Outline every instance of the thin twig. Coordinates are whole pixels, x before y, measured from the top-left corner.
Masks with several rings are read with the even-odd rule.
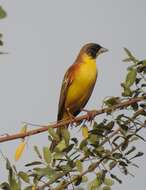
[[[90,166],[88,169],[83,172],[79,175],[73,178],[72,180],[68,181],[64,184],[60,185],[61,186],[53,189],[54,190],[60,190],[64,189],[70,185],[72,183],[81,178],[90,172],[91,172]],[[106,156],[102,158],[96,162],[95,161],[93,168],[92,166],[92,171],[94,171],[104,160],[108,158],[107,155]],[[111,156],[113,153],[114,152],[119,148],[122,146],[123,142],[121,143],[110,152],[108,156]],[[42,189],[38,189],[36,190],[40,190]]]

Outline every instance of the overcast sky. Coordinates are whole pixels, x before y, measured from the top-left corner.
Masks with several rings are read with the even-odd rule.
[[[142,59],[146,58],[146,44],[145,40],[146,34],[146,26],[145,22],[146,16],[146,0],[123,0],[119,1],[115,0],[45,0],[1,0],[0,3],[6,10],[9,16],[5,19],[0,21],[0,30],[4,35],[5,46],[2,49],[10,53],[7,55],[0,56],[0,127],[0,134],[9,133],[14,133],[19,131],[22,121],[25,121],[42,124],[46,124],[56,120],[56,116],[58,104],[58,100],[61,82],[65,71],[72,64],[76,57],[81,46],[88,42],[95,42],[109,49],[109,53],[100,56],[97,62],[99,73],[98,80],[93,94],[87,106],[90,109],[99,107],[104,96],[119,96],[121,92],[120,84],[125,75],[126,65],[121,61],[125,55],[122,47],[126,47],[133,51],[138,58]],[[145,190],[146,184],[145,175],[146,177],[146,155],[140,159],[136,159],[141,168],[133,170],[135,178],[122,176],[124,182],[122,185],[116,184],[112,190],[117,190],[129,189],[136,190],[140,187],[141,190]],[[47,143],[47,133],[29,138],[28,147],[20,161],[15,165],[19,168],[23,168],[25,162],[35,159],[35,155],[32,150],[34,143],[41,147]],[[13,160],[14,149],[18,146],[19,140],[0,144],[0,148],[9,159]],[[0,181],[6,179],[6,174],[2,158],[0,158]],[[146,154],[146,146],[142,141],[139,145],[139,151],[144,151]]]

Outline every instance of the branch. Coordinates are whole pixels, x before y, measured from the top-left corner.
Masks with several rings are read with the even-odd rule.
[[[92,171],[94,171],[103,161],[109,157],[118,149],[122,146],[123,142],[121,142],[118,146],[113,149],[108,155],[107,157],[107,155],[103,157],[92,165],[92,168],[90,168],[90,167],[79,175],[78,175],[71,180],[70,181],[66,181],[66,182],[57,187],[52,189],[53,190],[60,190],[64,189],[69,186],[69,185],[77,180],[82,178],[84,176]],[[49,182],[41,186],[36,188],[36,190],[42,190],[46,187],[47,187],[53,183],[50,181]],[[58,177],[60,176],[56,177],[56,180],[60,178]],[[69,173],[68,171],[66,174]]]
[[[66,171],[68,172],[63,172],[56,176],[55,179],[51,180],[42,186],[38,187],[37,186],[37,190],[43,190],[43,188],[52,184],[58,180],[59,179],[66,175],[70,172],[72,171]],[[108,139],[110,139],[116,135],[120,130],[120,127],[118,128],[114,131],[113,132],[108,138],[107,140],[107,138],[101,142],[100,146],[104,145],[107,141],[108,143]],[[133,120],[135,118],[144,111],[144,109],[139,109],[141,110],[136,111],[132,117]],[[78,179],[79,177],[79,176],[76,176],[76,178],[73,178],[75,179],[69,181],[62,185],[66,185],[66,187],[71,183],[72,183]],[[111,151],[110,155],[122,146],[123,142],[122,142]],[[96,167],[96,169],[99,165],[106,157],[105,158],[101,158],[101,159],[97,161],[95,165]],[[80,178],[84,175],[89,172],[89,169],[88,169],[80,175],[80,177]],[[63,188],[61,184],[60,186],[52,190],[61,190]],[[84,156],[79,160],[82,162],[89,156]],[[145,122],[139,129],[139,130],[145,127]],[[131,122],[129,121],[125,121],[125,123]]]
[[[43,126],[39,128],[28,131],[24,133],[17,133],[12,135],[8,135],[1,137],[0,138],[0,143],[17,139],[22,138],[26,138],[24,137],[35,135],[47,131],[49,127],[53,128],[57,128],[62,127],[71,123],[74,122],[74,119],[72,118],[66,120],[62,120],[55,124]],[[104,113],[108,113],[121,108],[127,107],[143,100],[146,99],[146,96],[142,96],[137,98],[132,98],[126,101],[124,101],[120,103],[110,107],[108,107],[94,111],[94,113],[93,117]],[[88,118],[88,114],[84,114],[84,115],[76,117],[75,121],[77,122],[81,122],[81,121],[89,119]]]
[[[51,189],[54,190],[61,190],[66,188],[71,184],[75,182],[76,180],[81,179],[82,179],[82,177],[91,172],[92,171],[93,171],[106,159],[110,158],[114,152],[120,148],[123,144],[123,142],[121,142],[121,143],[109,152],[108,155],[107,155],[103,157],[99,160],[97,161],[93,164],[92,163],[92,168],[88,167],[88,169],[87,169],[79,175],[78,175],[69,181],[67,181],[64,183],[55,188]],[[51,183],[49,182],[47,183],[46,184],[42,186],[37,188],[37,190],[42,190],[49,185],[51,185]],[[116,134],[117,134],[120,129],[119,127],[118,129],[111,134],[110,138],[111,138]],[[145,126],[145,124],[141,125],[140,129],[144,128]],[[100,144],[103,145],[107,142],[105,141],[104,141]],[[142,112],[143,109],[142,109],[137,112]],[[135,116],[134,114],[133,119]]]

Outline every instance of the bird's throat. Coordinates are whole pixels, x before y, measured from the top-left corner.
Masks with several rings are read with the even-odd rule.
[[[85,54],[82,55],[82,63],[86,64],[95,65],[96,65],[96,59],[91,56],[89,56],[89,55],[85,53]]]

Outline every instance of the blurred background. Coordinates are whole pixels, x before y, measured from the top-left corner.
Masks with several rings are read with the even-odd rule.
[[[15,0],[11,1],[7,0],[1,0],[0,3],[7,12],[8,17],[0,21],[0,30],[4,35],[5,46],[1,49],[9,53],[9,55],[0,55],[0,134],[9,134],[18,132],[22,126],[21,122],[25,121],[40,124],[47,124],[56,120],[57,111],[60,88],[63,76],[66,70],[74,61],[82,45],[88,42],[95,42],[109,49],[109,52],[98,58],[97,63],[99,71],[98,80],[93,94],[86,108],[91,109],[100,107],[105,96],[120,96],[121,92],[120,82],[124,79],[127,64],[121,61],[126,57],[122,47],[130,49],[138,58],[142,59],[146,58],[146,42],[145,44],[146,29],[145,20],[146,14],[145,10],[146,6],[146,0],[139,1],[135,0],[124,0],[120,1],[114,0],[106,1],[108,0],[76,0],[72,1],[64,0],[59,1],[55,0]],[[28,145],[20,161],[14,162],[14,153],[19,141],[17,140],[0,144],[0,149],[19,169],[23,169],[25,163],[35,159],[35,154],[32,149],[35,144],[42,148],[47,142],[47,133],[34,136],[28,139]],[[139,169],[131,169],[136,178],[129,176],[120,176],[124,182],[121,186],[117,183],[113,186],[113,190],[131,189],[136,190],[140,187],[141,190],[145,190],[146,184],[145,178],[146,164],[146,155],[136,160],[140,167]],[[5,169],[4,160],[0,156],[0,183],[8,177]],[[146,152],[144,142],[138,142],[139,151]]]

